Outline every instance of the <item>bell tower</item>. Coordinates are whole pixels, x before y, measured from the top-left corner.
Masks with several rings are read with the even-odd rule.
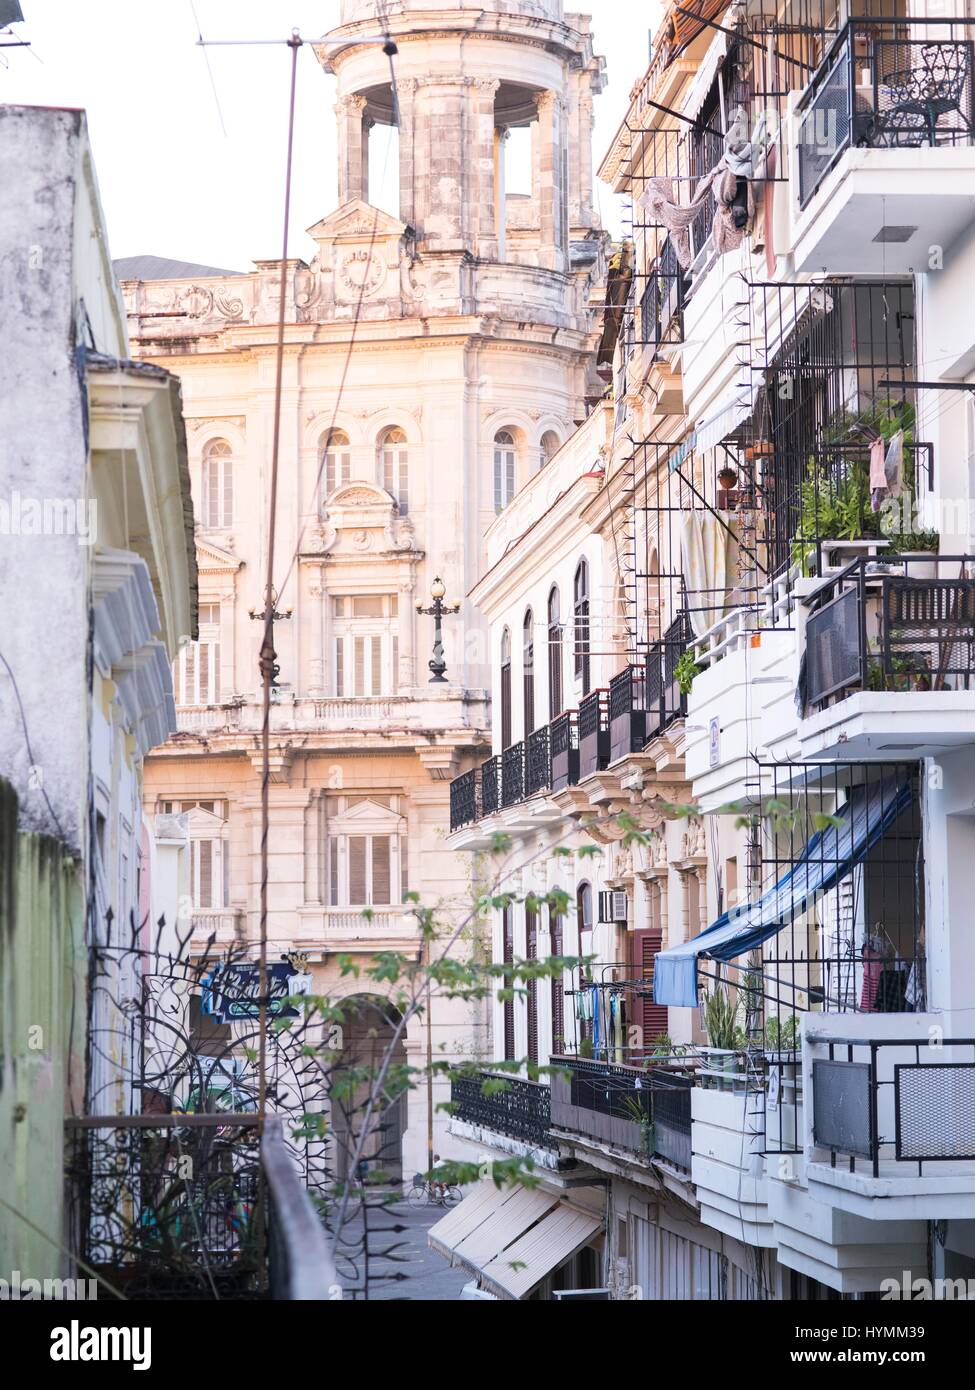
[[[388,0],[343,0],[340,25],[317,50],[322,64],[338,78],[338,202],[369,201],[370,144],[379,125],[399,127],[399,207],[392,210],[415,232],[419,254],[461,253],[482,262],[531,265],[565,275],[573,269],[572,243],[592,239],[599,229],[592,198],[592,99],[603,87],[603,63],[593,53],[588,16],[563,14],[562,0]],[[399,50],[391,61],[379,45],[356,40],[375,36],[385,22]],[[513,159],[516,163],[520,193],[507,193]]]

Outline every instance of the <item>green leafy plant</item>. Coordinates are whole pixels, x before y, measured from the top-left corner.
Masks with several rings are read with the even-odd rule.
[[[680,690],[683,695],[689,694],[694,680],[701,672],[702,668],[695,663],[691,650],[685,650],[681,655],[675,665],[674,674]]]
[[[737,1002],[733,1002],[728,991],[724,986],[716,985],[714,989],[705,993],[703,1008],[703,1022],[711,1047],[720,1050],[735,1050],[738,1045],[740,1036],[737,1023]]]
[[[798,1045],[799,1019],[794,1014],[784,1021],[776,1016],[772,1016],[766,1021],[764,1033],[766,1050],[773,1052],[782,1052],[795,1051]]]

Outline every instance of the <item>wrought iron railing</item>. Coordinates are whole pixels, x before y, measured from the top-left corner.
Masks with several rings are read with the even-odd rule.
[[[858,18],[847,23],[830,49],[801,102],[798,138],[800,207],[805,208],[845,150],[852,147],[891,148],[969,145],[975,136],[975,108],[973,104],[973,63],[975,26],[963,20],[939,19],[902,20]]]
[[[675,246],[669,236],[664,242],[659,255],[648,271],[646,277],[647,282],[640,301],[641,340],[644,345],[660,345],[666,342],[680,343],[683,339],[683,305],[686,286],[686,276],[679,263]]]
[[[520,1140],[537,1147],[553,1148],[557,1145],[550,1133],[550,1088],[542,1083],[482,1070],[474,1075],[455,1075],[451,1081],[451,1112],[454,1117],[492,1132]]]
[[[884,1172],[903,1175],[909,1165],[916,1165],[917,1176],[923,1176],[925,1163],[975,1161],[975,1039],[939,1039],[935,1045],[925,1032],[924,1038],[882,1039],[808,1038],[814,1049],[812,1067],[814,1144],[829,1151],[832,1167],[844,1156],[852,1173],[864,1163],[875,1178]]]
[[[931,555],[923,557],[858,558],[821,587],[808,602],[812,609],[805,628],[805,706],[814,712],[857,691],[926,691],[971,689],[975,683],[975,581],[972,557]]]
[[[552,783],[550,727],[547,725],[532,732],[526,740],[525,753],[525,778],[524,795],[528,797],[550,789]]]
[[[525,746],[522,741],[505,749],[502,754],[501,775],[501,807],[505,808],[514,805],[525,797]]]
[[[553,791],[559,791],[570,785],[575,785],[579,779],[579,735],[578,718],[575,710],[561,714],[551,722],[550,729],[551,784]]]
[[[481,815],[481,769],[475,768],[452,780],[450,787],[450,827],[453,832],[477,821]]]
[[[645,691],[645,736],[647,741],[666,730],[676,719],[686,716],[687,696],[681,691],[677,675],[677,665],[692,638],[687,614],[682,612],[669,626],[661,640],[650,644],[646,660]]]
[[[609,760],[609,720],[607,691],[602,689],[591,692],[580,703],[578,715],[579,749],[579,775],[580,779],[606,767]]]
[[[642,1068],[573,1057],[552,1057],[551,1120],[553,1127],[633,1154],[646,1161],[656,1157],[689,1172],[691,1164],[691,1093],[695,1079],[692,1065]]]
[[[642,750],[646,741],[646,666],[629,665],[611,680],[609,690],[609,761],[613,762],[620,758]]]
[[[482,814],[486,816],[496,813],[501,807],[501,759],[499,755],[494,755],[483,764],[481,771],[481,804]]]

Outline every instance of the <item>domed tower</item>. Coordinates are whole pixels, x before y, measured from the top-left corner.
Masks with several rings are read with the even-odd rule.
[[[603,65],[593,55],[588,16],[564,15],[561,0],[455,0],[437,5],[421,0],[343,0],[341,28],[329,34],[318,54],[338,81],[339,202],[368,197],[370,133],[379,125],[399,124],[399,215],[416,233],[419,252],[465,252],[482,261],[532,265],[563,273],[573,268],[572,242],[590,240],[599,225],[592,206],[592,96],[603,86]],[[518,140],[521,179],[530,178],[530,194],[506,197],[506,172],[513,159],[508,144],[517,131],[531,138]],[[374,38],[379,26],[387,26],[399,50],[391,61],[377,43],[356,42],[359,36]]]

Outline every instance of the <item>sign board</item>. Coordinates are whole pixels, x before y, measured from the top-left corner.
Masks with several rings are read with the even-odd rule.
[[[717,715],[710,719],[708,728],[709,734],[709,767],[713,769],[720,765],[720,719]]]
[[[212,973],[203,980],[202,1010],[222,1023],[258,1018],[260,1010],[260,969],[257,963],[244,962],[227,965],[217,965]],[[289,1005],[288,1000],[295,994],[308,992],[308,988],[292,990],[292,982],[301,977],[301,973],[288,961],[267,964],[268,1016],[272,1018],[297,1018],[300,1010]]]

